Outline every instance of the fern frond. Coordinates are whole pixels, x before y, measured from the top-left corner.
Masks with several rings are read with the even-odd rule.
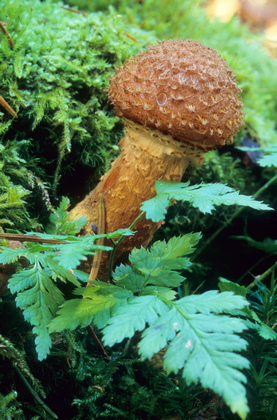
[[[191,233],[178,238],[173,236],[168,242],[162,241],[156,241],[149,251],[143,248],[139,249],[134,249],[130,255],[129,259],[133,267],[131,271],[128,266],[119,266],[113,274],[118,286],[125,287],[131,287],[134,292],[134,287],[141,290],[148,285],[173,287],[177,287],[185,280],[177,270],[187,269],[191,264],[188,258],[182,256],[188,255],[194,251],[194,247],[201,238],[201,233]]]
[[[155,197],[144,202],[141,207],[141,210],[146,212],[146,217],[156,222],[163,220],[168,208],[172,203],[173,200],[187,201],[193,206],[197,208],[203,213],[210,213],[214,210],[215,206],[222,205],[233,205],[248,206],[257,210],[272,210],[269,206],[252,198],[253,197],[240,194],[234,189],[223,184],[216,183],[212,184],[201,184],[189,186],[189,182],[185,183],[179,183],[167,181],[156,181],[155,186],[157,194]]]
[[[48,325],[55,315],[59,307],[64,301],[63,296],[57,284],[57,280],[64,282],[69,282],[76,286],[81,286],[78,277],[86,281],[85,276],[79,273],[73,274],[75,269],[84,258],[88,255],[93,255],[98,249],[110,250],[112,247],[106,247],[94,244],[101,237],[116,238],[122,235],[128,235],[132,233],[129,229],[124,229],[105,235],[88,235],[84,237],[77,237],[70,235],[55,235],[54,238],[59,239],[61,243],[46,244],[34,243],[20,248],[12,249],[5,247],[1,247],[0,260],[1,264],[13,263],[23,257],[28,261],[29,267],[21,270],[20,272],[13,274],[8,283],[11,293],[16,294],[16,305],[23,310],[23,316],[33,327],[33,332],[36,336],[35,342],[39,360],[44,359],[50,351],[51,343],[51,339],[48,330]],[[102,313],[98,314],[100,320],[108,320],[110,315],[109,301],[108,296],[112,297],[110,305],[117,307],[114,301],[116,293],[108,291],[104,293],[103,284],[100,293],[100,304],[95,309],[97,313],[99,307],[106,306],[109,316],[103,317]],[[53,235],[43,234],[38,235],[45,239],[53,239]],[[88,292],[85,291],[84,295],[90,291],[94,291],[94,288],[89,288]],[[75,301],[73,299],[68,305],[74,305]],[[83,300],[85,306],[89,301]],[[64,218],[63,223],[67,223]],[[75,229],[75,225],[70,226]],[[72,317],[70,319],[72,323]]]
[[[119,309],[103,330],[105,344],[111,346],[125,338],[131,338],[136,331],[144,331],[138,347],[142,359],[150,359],[162,349],[167,348],[164,357],[164,367],[168,373],[182,371],[182,374],[188,385],[192,383],[200,383],[205,388],[209,388],[223,397],[233,412],[238,413],[243,420],[249,411],[246,396],[246,390],[243,385],[246,381],[246,376],[239,371],[249,367],[249,360],[236,353],[245,349],[247,345],[246,341],[237,335],[247,328],[244,322],[237,318],[219,314],[232,312],[232,308],[244,308],[248,304],[244,299],[227,292],[219,294],[213,290],[202,295],[185,297],[177,301],[171,302],[157,296],[139,296],[129,300],[127,305]]]
[[[55,286],[38,259],[36,258],[34,265],[31,269],[23,270],[19,273],[14,274],[9,281],[9,288],[12,293],[17,293],[16,302],[17,306],[23,310],[23,314],[26,321],[30,322],[33,327],[33,332],[36,336],[35,342],[39,360],[43,360],[47,355],[51,346],[51,339],[47,329],[47,326],[55,314],[58,308],[63,302],[63,296],[59,289]]]
[[[188,258],[181,256],[190,254],[200,237],[200,233],[186,235],[182,238],[174,238],[167,242],[157,242],[147,252],[144,248],[133,250],[130,256],[131,266],[121,266],[116,269],[114,275],[115,285],[95,281],[90,287],[76,290],[76,294],[80,294],[86,299],[75,299],[64,303],[58,312],[58,316],[50,322],[49,328],[50,332],[76,328],[78,325],[85,326],[92,322],[99,328],[103,329],[104,345],[112,346],[142,331],[142,338],[138,346],[141,359],[151,359],[156,353],[165,348],[164,367],[168,373],[180,371],[188,384],[200,382],[203,387],[209,388],[220,394],[233,411],[239,414],[245,420],[248,410],[245,387],[246,377],[239,371],[249,367],[249,361],[237,353],[245,349],[248,343],[238,335],[248,327],[243,321],[232,316],[233,312],[247,307],[248,303],[242,296],[237,296],[230,292],[209,291],[200,295],[189,296],[176,300],[176,292],[171,289],[179,286],[184,279],[178,271],[189,266]]]

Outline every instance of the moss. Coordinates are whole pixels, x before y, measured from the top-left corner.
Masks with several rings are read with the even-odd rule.
[[[106,87],[114,68],[143,48],[145,44],[155,41],[155,37],[150,33],[126,22],[126,19],[113,10],[107,13],[93,13],[86,16],[74,13],[62,8],[62,4],[50,0],[45,2],[27,0],[21,1],[13,0],[7,3],[0,1],[0,21],[4,22],[8,37],[1,33],[0,60],[1,81],[0,86],[0,94],[17,113],[19,118],[13,118],[3,110],[0,121],[0,142],[4,147],[11,140],[19,143],[23,140],[29,140],[21,152],[21,156],[25,161],[20,163],[50,188],[51,195],[67,193],[80,196],[85,193],[86,182],[94,175],[96,179],[106,169],[117,150],[113,146],[122,134],[122,128],[107,102]],[[13,49],[9,38],[14,45]],[[36,195],[35,190],[32,199]]]

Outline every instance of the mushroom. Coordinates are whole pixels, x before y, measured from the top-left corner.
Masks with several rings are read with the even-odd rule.
[[[99,202],[103,202],[105,207],[105,219],[102,228],[106,233],[130,226],[139,213],[141,203],[155,195],[154,184],[156,180],[180,181],[189,163],[200,165],[203,161],[205,152],[223,146],[227,141],[232,142],[233,136],[242,125],[242,104],[239,99],[240,90],[237,86],[233,72],[215,50],[193,40],[183,39],[163,41],[130,59],[122,66],[117,69],[115,76],[111,78],[108,91],[109,99],[113,103],[116,115],[123,118],[126,134],[119,144],[121,151],[108,173],[104,174],[96,188],[71,210],[70,215],[72,220],[84,214],[88,221],[84,232],[91,233],[91,223],[99,225]],[[119,256],[135,247],[145,246],[149,243],[160,224],[144,218],[135,227],[136,233],[123,241],[116,255]]]

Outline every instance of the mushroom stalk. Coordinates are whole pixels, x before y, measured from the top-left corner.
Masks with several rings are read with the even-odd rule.
[[[112,232],[118,229],[129,227],[139,214],[141,203],[155,195],[154,184],[156,180],[180,181],[189,163],[200,164],[203,160],[202,154],[191,147],[176,141],[169,135],[165,135],[156,130],[151,129],[142,126],[129,120],[125,120],[125,129],[126,133],[119,143],[121,153],[112,164],[111,169],[104,175],[94,190],[69,213],[72,220],[84,214],[89,222],[85,228],[86,233],[91,232],[91,223],[98,225],[99,217],[97,204],[101,198],[104,202],[106,214],[104,232]],[[146,246],[152,238],[153,234],[160,224],[143,218],[135,228],[137,232],[131,237],[125,239],[120,249],[120,255],[136,246]]]

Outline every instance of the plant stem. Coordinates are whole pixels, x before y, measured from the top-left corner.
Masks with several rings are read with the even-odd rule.
[[[271,267],[262,274],[255,277],[255,280],[246,287],[249,289],[250,289],[256,286],[257,283],[264,280],[269,275],[277,268],[277,262],[275,262]]]
[[[17,114],[11,106],[6,102],[2,96],[0,96],[0,106],[1,106],[11,115],[16,118],[18,118],[18,115]]]
[[[13,49],[14,47],[14,43],[12,39],[2,22],[0,22],[0,29],[5,36],[8,41],[10,48]]]
[[[263,257],[257,261],[238,279],[237,284],[240,284],[245,277],[249,274],[251,274],[251,271],[262,262],[265,258],[266,257]]]
[[[113,269],[114,261],[115,254],[118,247],[122,242],[125,238],[125,236],[121,235],[117,241],[113,241],[114,246],[112,251],[111,252],[109,261],[109,265],[108,269],[109,279],[112,280],[112,273]],[[135,219],[131,224],[129,227],[130,230],[132,230],[136,224],[140,221],[145,214],[145,212],[141,212]]]
[[[199,254],[201,254],[205,248],[207,248],[215,239],[237,216],[243,211],[245,207],[239,207],[231,216],[229,219],[224,222],[223,223],[204,243],[202,246],[198,247],[198,248],[194,253],[191,259],[191,261],[195,260]],[[253,196],[253,198],[256,198],[265,190],[272,184],[276,181],[277,181],[277,175],[276,175],[272,178],[257,191]]]
[[[15,364],[14,367],[18,374],[22,380],[24,384],[29,391],[37,402],[51,417],[51,418],[58,419],[58,417],[43,401],[29,383],[25,377],[20,370]]]
[[[106,216],[105,205],[103,197],[103,195],[100,195],[98,202],[98,233],[101,234],[105,234],[105,222]],[[90,272],[89,279],[87,285],[87,286],[91,285],[90,281],[94,281],[97,277],[101,262],[103,250],[98,250],[94,256]],[[95,244],[103,246],[104,244],[104,237],[95,242],[97,243]]]
[[[88,332],[92,337],[95,343],[99,348],[100,349],[103,356],[107,358],[106,359],[110,361],[110,358],[107,353],[105,349],[97,335],[94,330],[93,326],[91,324],[86,327],[86,328]]]

